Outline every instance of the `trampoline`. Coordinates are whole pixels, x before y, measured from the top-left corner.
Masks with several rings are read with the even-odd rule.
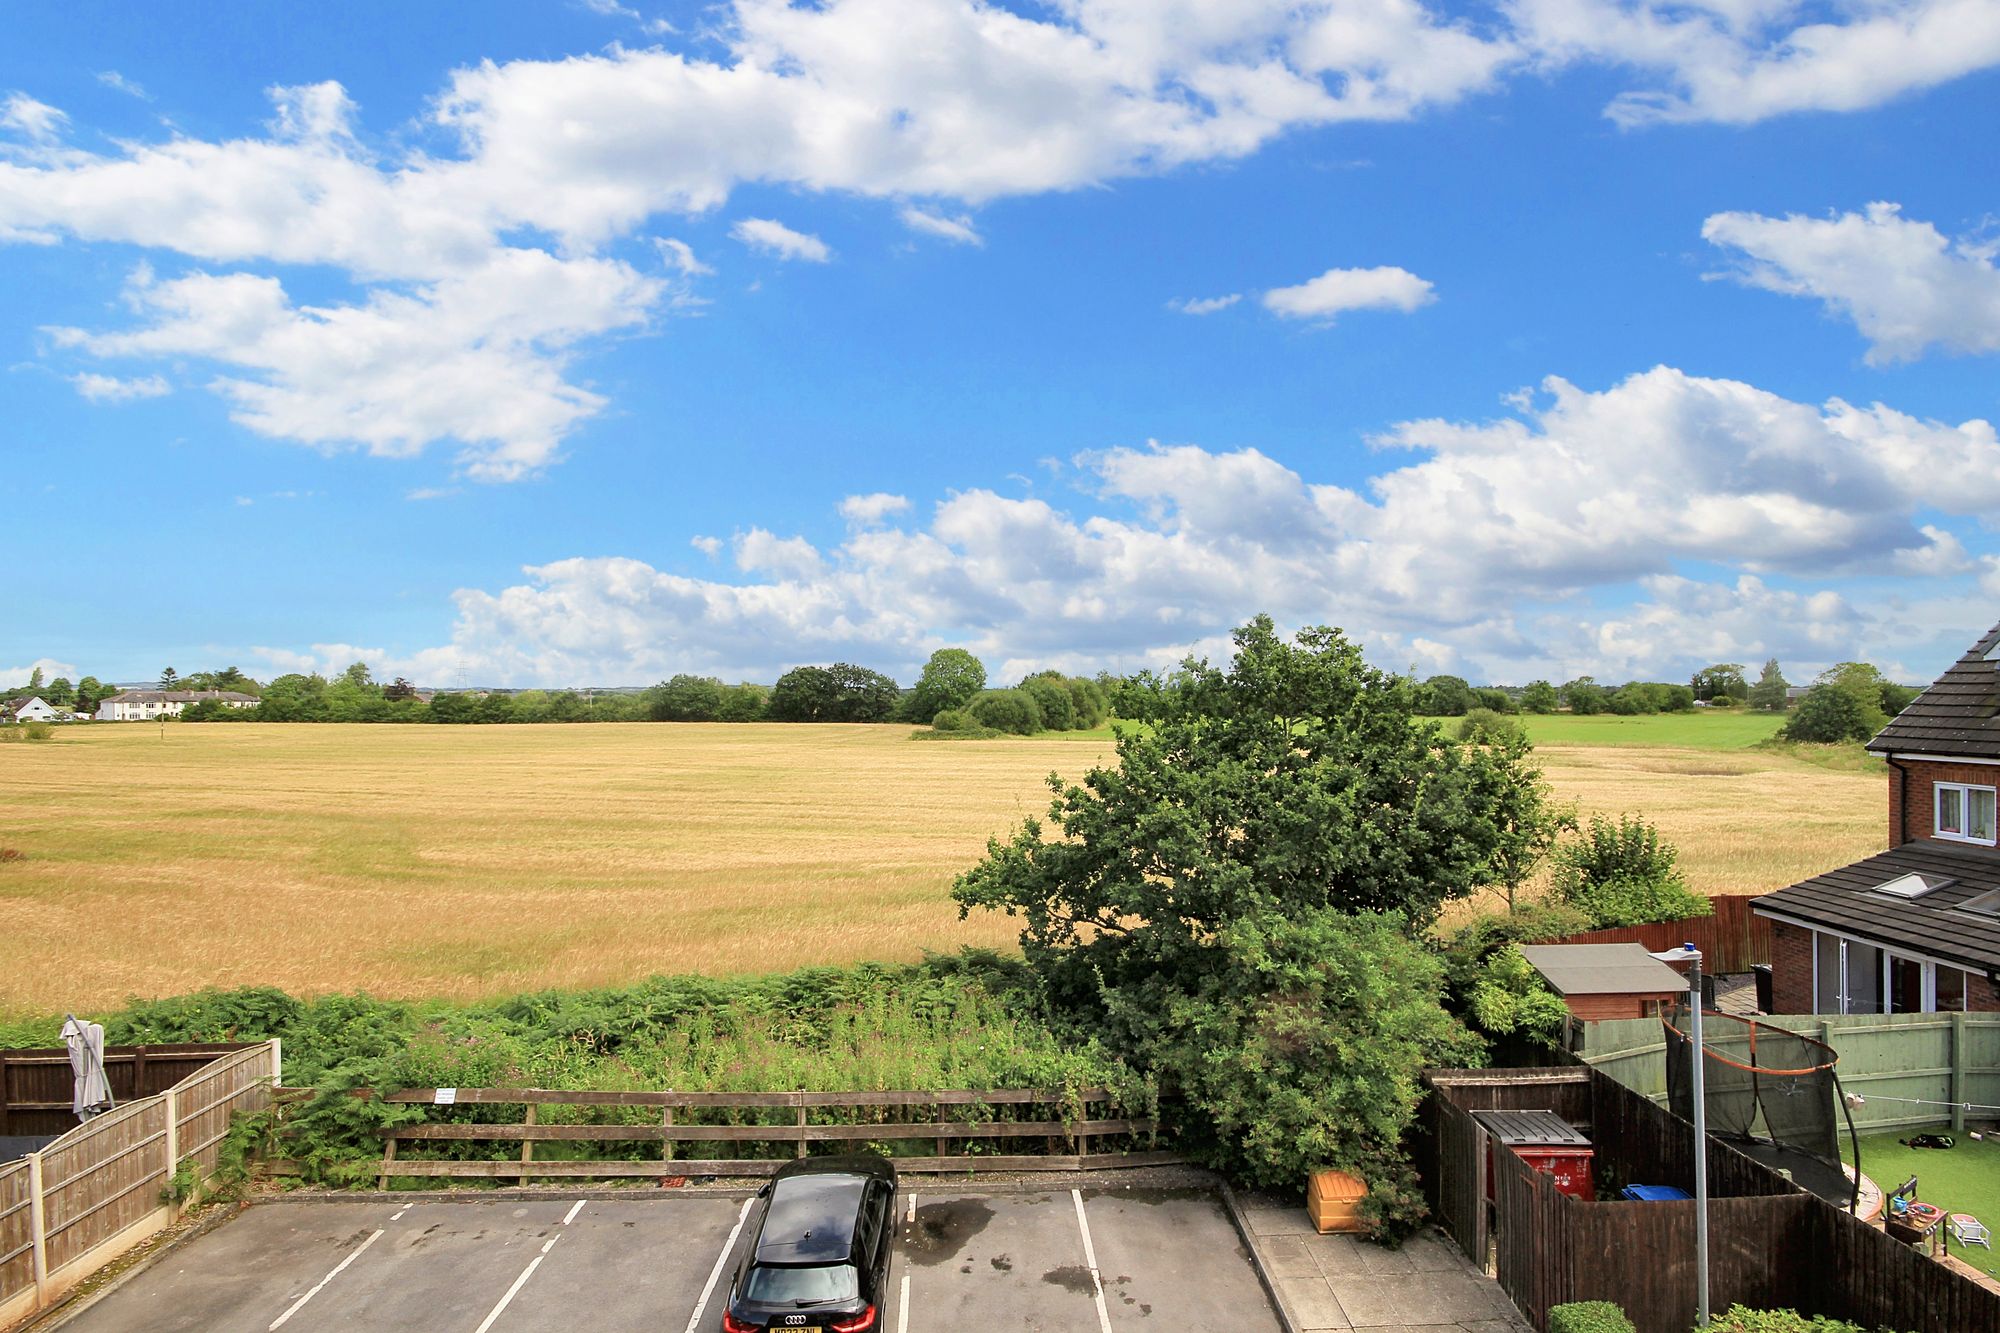
[[[1779,1172],[1816,1195],[1858,1214],[1861,1204],[1858,1142],[1834,1070],[1839,1055],[1823,1042],[1754,1020],[1702,1009],[1707,1130],[1733,1148]],[[1688,1010],[1680,1005],[1661,1020],[1667,1033],[1666,1059],[1670,1110],[1685,1121],[1694,1119]],[[1839,1117],[1845,1117],[1857,1171],[1852,1176],[1845,1170],[1838,1147]]]

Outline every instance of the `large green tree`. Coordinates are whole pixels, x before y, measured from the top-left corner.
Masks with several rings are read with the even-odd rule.
[[[963,648],[942,648],[931,654],[905,703],[907,716],[913,721],[928,724],[940,710],[964,708],[986,685],[986,672],[981,660]]]
[[[889,720],[900,700],[900,690],[893,680],[875,671],[848,663],[836,663],[829,666],[803,666],[787,672],[775,683],[769,699],[769,715],[776,720],[799,722],[877,722]]]
[[[1748,697],[1750,687],[1745,680],[1743,664],[1720,663],[1708,666],[1693,674],[1689,683],[1696,699],[1709,702],[1717,698],[1742,699]]]
[[[1487,746],[1460,747],[1416,715],[1411,685],[1372,669],[1337,630],[1313,627],[1287,643],[1262,616],[1236,632],[1234,660],[1225,668],[1192,660],[1143,696],[1145,726],[1120,734],[1115,767],[1093,768],[1077,786],[1051,778],[1053,831],[1030,819],[954,884],[961,910],[1002,910],[1023,920],[1022,947],[1058,1005],[1089,1016],[1093,1030],[1182,1084],[1201,1120],[1188,1130],[1216,1162],[1260,1181],[1293,1180],[1312,1160],[1368,1166],[1385,1217],[1401,1212],[1407,1176],[1386,1166],[1414,1105],[1413,1068],[1458,1051],[1459,1031],[1440,1007],[1442,975],[1420,936],[1447,902],[1495,880],[1511,777]],[[1365,1118],[1336,1089],[1370,1088],[1379,1100]],[[1246,1135],[1246,1107],[1270,1117],[1271,1135]],[[1376,980],[1357,991],[1353,958]]]

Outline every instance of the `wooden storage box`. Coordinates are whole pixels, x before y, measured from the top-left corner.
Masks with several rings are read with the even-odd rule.
[[[1342,1172],[1325,1169],[1310,1176],[1307,1194],[1307,1206],[1310,1218],[1319,1233],[1360,1232],[1367,1229],[1359,1216],[1359,1205],[1368,1188],[1362,1181]]]

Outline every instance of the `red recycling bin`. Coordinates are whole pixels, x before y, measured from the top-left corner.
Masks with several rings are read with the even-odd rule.
[[[1558,1191],[1584,1201],[1594,1201],[1594,1150],[1585,1136],[1551,1110],[1526,1111],[1481,1111],[1473,1113],[1489,1134],[1487,1198],[1494,1198],[1493,1144],[1504,1146],[1536,1170],[1551,1174]]]

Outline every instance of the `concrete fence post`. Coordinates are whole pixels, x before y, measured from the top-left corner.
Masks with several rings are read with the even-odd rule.
[[[269,1040],[271,1071],[270,1077],[273,1090],[282,1084],[282,1039],[275,1037]]]
[[[32,1276],[36,1294],[36,1309],[42,1308],[46,1302],[47,1262],[47,1242],[42,1153],[28,1154],[30,1192],[31,1262]]]
[[[166,1158],[164,1169],[164,1188],[171,1199],[179,1157],[179,1115],[178,1084],[166,1090],[160,1098],[165,1112],[165,1136]],[[182,1206],[178,1200],[170,1205],[177,1216]]]

